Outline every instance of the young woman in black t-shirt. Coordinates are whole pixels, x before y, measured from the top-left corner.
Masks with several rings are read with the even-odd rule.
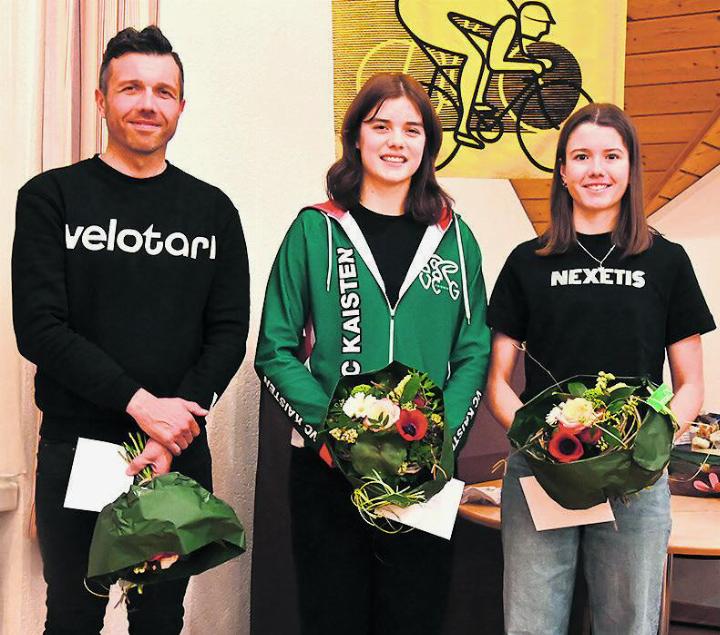
[[[491,365],[487,388],[488,404],[495,417],[508,428],[522,403],[553,383],[576,374],[594,374],[602,370],[621,376],[647,376],[659,383],[667,352],[675,395],[670,405],[681,423],[693,421],[703,401],[701,334],[715,327],[685,251],[648,228],[643,212],[640,150],[635,129],[624,111],[610,104],[590,104],[569,118],[559,136],[551,194],[551,226],[541,238],[521,244],[511,253],[497,281],[490,303],[488,322],[494,330]],[[593,634],[602,635],[613,633],[653,634],[657,633],[663,570],[670,529],[670,512],[667,476],[626,501],[610,500],[616,522],[536,532],[518,478],[532,474],[520,453],[511,455],[503,485],[502,510],[503,520],[505,632],[510,633],[566,633],[578,555],[583,558],[589,593]],[[509,382],[523,341],[528,353],[525,362],[526,388],[520,397],[513,391]]]

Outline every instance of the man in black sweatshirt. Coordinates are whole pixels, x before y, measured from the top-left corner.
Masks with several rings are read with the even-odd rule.
[[[78,436],[120,443],[139,427],[149,438],[144,454],[130,466],[134,473],[149,464],[157,474],[176,469],[212,489],[212,474],[204,418],[235,374],[244,356],[249,317],[249,288],[247,254],[238,212],[222,191],[179,170],[164,159],[184,106],[182,63],[158,28],[149,27],[141,32],[126,28],[109,41],[102,63],[96,101],[108,128],[108,148],[102,155],[34,177],[19,191],[12,265],[14,321],[19,351],[37,366],[35,399],[43,414],[36,481],[37,528],[47,586],[47,634],[100,632],[107,600],[84,589],[88,550],[97,514],[62,507]],[[186,580],[146,586],[142,594],[130,592],[128,612],[131,633],[180,633]]]

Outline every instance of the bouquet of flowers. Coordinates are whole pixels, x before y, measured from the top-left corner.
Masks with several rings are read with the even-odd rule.
[[[96,522],[89,555],[88,579],[108,587],[119,580],[125,593],[135,585],[142,591],[142,585],[187,577],[207,570],[241,554],[245,549],[245,533],[233,509],[190,478],[173,471],[153,479],[149,466],[136,477],[136,482],[127,493],[123,494],[101,511]],[[141,438],[131,436],[133,444],[124,444],[126,460],[130,460],[140,453],[144,444]]]
[[[562,506],[571,509],[584,509],[600,503],[608,498],[621,497],[634,493],[654,483],[661,475],[669,460],[675,426],[674,416],[666,406],[673,394],[665,385],[657,387],[644,378],[626,378],[620,382],[612,374],[601,372],[595,377],[575,377],[545,390],[518,410],[508,435],[514,447],[524,454],[536,478],[548,494]]]
[[[363,375],[345,377],[339,383],[330,404],[324,428],[328,435],[328,445],[334,461],[355,487],[352,499],[363,518],[369,523],[380,528],[396,529],[377,512],[390,505],[404,507],[426,501],[442,489],[452,476],[454,464],[450,438],[445,421],[442,392],[427,375],[396,362],[381,370]]]

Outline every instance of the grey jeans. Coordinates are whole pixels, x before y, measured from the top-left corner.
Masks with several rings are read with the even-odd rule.
[[[563,635],[567,632],[578,555],[582,557],[588,588],[593,635],[657,635],[663,572],[671,526],[669,490],[666,473],[652,486],[629,497],[628,501],[610,500],[616,523],[605,523],[537,532],[534,527],[519,481],[520,477],[532,474],[524,458],[516,453],[510,459],[502,490],[502,533],[504,560],[504,604],[506,633],[513,635]]]

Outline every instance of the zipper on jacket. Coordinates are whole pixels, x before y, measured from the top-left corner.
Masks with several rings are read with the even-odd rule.
[[[394,362],[394,323],[396,311],[399,304],[409,287],[402,293],[398,297],[394,306],[391,305],[386,292],[382,285],[378,285],[386,302],[390,314],[389,333],[389,342],[388,363]],[[328,267],[327,290],[329,290],[330,274],[330,262],[331,258],[330,253],[331,237],[329,232],[328,237],[329,261]],[[329,219],[327,214],[323,212],[327,223],[328,229],[330,228]],[[357,250],[356,246],[350,237],[350,241]],[[453,217],[450,222],[457,222]],[[338,224],[342,225],[335,219]],[[446,229],[443,234],[447,231]]]
[[[388,363],[392,363],[394,360],[394,326],[395,312],[395,308],[389,307],[390,312],[389,335],[389,354]]]

